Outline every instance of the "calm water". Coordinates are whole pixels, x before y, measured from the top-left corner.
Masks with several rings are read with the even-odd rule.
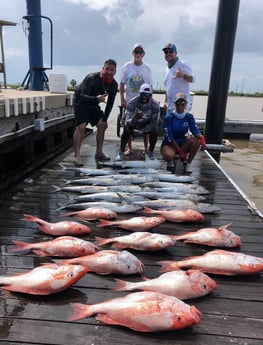
[[[221,153],[220,163],[223,168],[250,200],[254,202],[259,211],[263,214],[263,134],[262,139],[257,141],[245,140],[230,140],[235,146],[234,153]],[[263,121],[263,98],[243,97],[228,97],[226,112],[225,116],[227,120],[238,120],[259,121]],[[205,119],[206,115],[207,102],[208,96],[195,96],[193,98],[193,103],[192,112],[196,119]],[[155,99],[160,101],[161,106],[164,100],[164,95],[159,95],[154,95]],[[113,113],[118,113],[119,98],[117,99],[114,106],[116,108]]]

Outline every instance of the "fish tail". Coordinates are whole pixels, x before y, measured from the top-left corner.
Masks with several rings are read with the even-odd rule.
[[[73,313],[69,318],[68,316],[67,321],[73,321],[89,317],[92,315],[92,312],[89,312],[89,308],[90,306],[85,304],[79,303],[70,303],[70,304],[73,309]]]
[[[75,212],[64,212],[66,213],[62,213],[61,216],[74,216],[75,214]]]
[[[115,291],[129,291],[128,284],[128,283],[124,281],[119,279],[115,279],[116,285],[114,286],[112,290]]]
[[[12,248],[11,251],[21,251],[29,249],[29,244],[25,242],[20,241],[16,241],[14,240],[15,247]]]
[[[51,186],[55,189],[51,192],[54,193],[61,191],[61,188],[60,187],[56,185],[53,185]]]
[[[148,207],[145,207],[145,205],[142,211],[145,213],[155,213],[155,211]]]
[[[97,246],[102,246],[108,243],[108,239],[107,238],[95,237],[95,241],[96,239],[95,244]]]
[[[105,219],[100,219],[99,218],[100,224],[97,225],[97,227],[101,227],[110,226],[112,224],[111,221],[109,221]]]
[[[22,218],[22,220],[31,221],[32,222],[36,222],[40,220],[40,219],[34,216],[26,214],[24,214],[24,218]]]
[[[157,263],[161,265],[161,267],[159,271],[160,272],[166,272],[170,271],[179,270],[180,268],[177,262],[173,261],[161,261]]]

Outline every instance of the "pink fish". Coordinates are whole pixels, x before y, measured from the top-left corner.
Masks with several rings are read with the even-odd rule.
[[[153,291],[159,292],[164,294],[174,296],[182,300],[201,297],[207,294],[216,289],[217,285],[215,281],[205,274],[197,270],[189,270],[187,271],[179,270],[164,273],[158,277],[153,279],[148,279],[144,281],[138,282],[128,282],[118,279],[114,279],[117,283],[113,290],[120,291],[134,291],[136,290]]]
[[[242,253],[226,251],[222,250],[214,250],[203,255],[199,256],[188,257],[181,261],[162,261],[158,263],[162,265],[160,272],[164,272],[171,271],[178,268],[187,269],[189,268],[198,269],[204,272],[215,274],[228,275],[245,275],[258,273],[263,270],[263,258],[247,255]]]
[[[55,236],[66,235],[75,235],[77,236],[87,234],[91,231],[90,227],[86,226],[86,225],[71,221],[63,221],[52,223],[47,222],[37,217],[30,215],[24,215],[23,221],[24,220],[37,223],[39,229],[43,232],[49,235]]]
[[[191,209],[184,209],[164,210],[160,209],[156,210],[151,209],[145,206],[143,212],[147,213],[151,213],[158,214],[165,218],[166,221],[177,223],[186,222],[199,222],[203,220],[204,220],[204,216],[199,212]]]
[[[71,257],[82,256],[86,255],[93,254],[97,251],[97,247],[92,243],[75,237],[69,236],[61,236],[53,240],[42,242],[34,243],[30,243],[19,241],[12,241],[17,245],[11,251],[32,250],[36,254],[42,256],[56,256]]]
[[[86,267],[79,265],[61,264],[63,265],[51,263],[53,264],[46,264],[35,268],[28,272],[15,275],[8,277],[0,276],[0,285],[3,289],[11,291],[24,293],[36,295],[48,295],[60,292],[70,287],[86,274],[89,271]]]
[[[228,224],[217,228],[203,228],[197,231],[189,232],[177,236],[173,236],[174,239],[179,240],[184,240],[184,243],[193,243],[210,246],[217,247],[241,247],[241,238],[231,231],[227,230],[227,227],[232,224]]]
[[[161,234],[145,232],[135,232],[128,235],[110,238],[102,238],[96,237],[96,245],[101,246],[113,243],[112,246],[115,248],[120,249],[131,248],[136,250],[145,251],[157,251],[173,245],[175,244],[176,240],[172,239],[171,236]]]
[[[124,251],[104,250],[105,251],[100,251],[94,254],[80,257],[66,260],[63,260],[63,263],[75,264],[79,264],[87,267],[89,271],[94,272],[100,274],[122,274],[127,275],[131,274],[142,273],[144,269],[143,263],[134,255],[125,250]]]
[[[142,216],[140,217],[135,217],[125,220],[118,220],[114,221],[100,220],[101,224],[97,225],[98,227],[113,226],[117,226],[123,229],[131,231],[149,231],[155,228],[164,222],[165,222],[165,218],[160,216],[152,217],[148,217]]]
[[[89,207],[83,210],[68,212],[61,215],[64,216],[71,216],[84,220],[88,220],[107,219],[113,219],[117,217],[117,214],[113,211],[112,210],[100,207]]]
[[[142,291],[129,294],[123,297],[116,298],[102,302],[97,304],[89,305],[78,303],[72,303],[74,314],[66,320],[71,321],[86,318],[96,315],[96,319],[106,324],[124,326],[136,331],[145,332],[152,332],[182,329],[189,326],[195,325],[200,323],[201,312],[194,306],[189,305],[175,297],[155,292]]]

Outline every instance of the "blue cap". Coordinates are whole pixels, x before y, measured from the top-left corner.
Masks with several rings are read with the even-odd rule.
[[[172,43],[168,43],[162,50],[164,51],[166,49],[173,49],[174,52],[178,52],[177,51],[175,44]]]

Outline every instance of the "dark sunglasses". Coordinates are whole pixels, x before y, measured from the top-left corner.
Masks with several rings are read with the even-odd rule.
[[[135,50],[134,53],[137,54],[143,54],[145,53],[141,50]]]
[[[188,102],[182,100],[180,100],[174,103],[177,105],[184,105]]]
[[[150,93],[142,92],[140,93],[140,97],[145,97],[150,98],[152,95]]]
[[[175,51],[172,49],[165,49],[164,52],[164,54],[171,54]]]

